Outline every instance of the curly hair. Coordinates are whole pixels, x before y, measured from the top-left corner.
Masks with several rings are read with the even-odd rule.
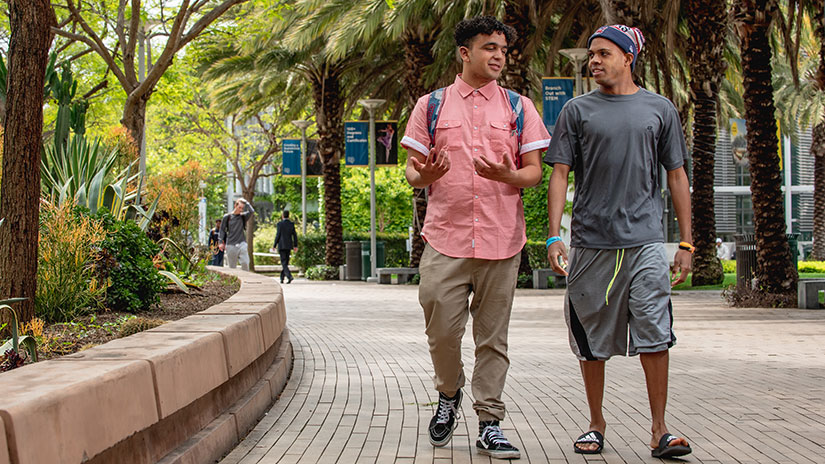
[[[508,45],[512,44],[517,38],[517,34],[514,28],[501,22],[494,17],[490,16],[478,16],[471,18],[467,18],[459,22],[455,27],[454,36],[457,46],[469,47],[472,39],[479,34],[490,35],[496,32],[502,33],[504,35]]]

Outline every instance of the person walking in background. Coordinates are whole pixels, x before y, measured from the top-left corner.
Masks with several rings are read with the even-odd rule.
[[[472,379],[473,407],[479,419],[478,453],[501,459],[517,459],[521,452],[504,437],[500,425],[506,414],[502,396],[509,366],[508,350],[508,330],[521,251],[526,241],[524,215],[519,189],[535,185],[541,180],[540,151],[548,147],[550,137],[531,100],[498,86],[497,81],[505,64],[508,47],[516,38],[514,29],[491,17],[464,19],[456,26],[454,35],[463,70],[449,87],[421,97],[412,112],[401,145],[408,149],[409,154],[405,175],[412,187],[429,189],[428,209],[421,235],[427,243],[420,262],[419,300],[423,310],[438,399],[436,412],[429,424],[429,439],[432,446],[442,447],[449,442],[458,423],[464,377],[461,342],[469,315],[473,315],[473,337],[475,344],[475,365]]]
[[[209,264],[216,266],[223,266],[224,251],[220,247],[220,228],[222,220],[217,218],[214,228],[210,230],[208,244],[209,248],[212,252],[212,256]]]
[[[220,247],[221,251],[225,251],[229,267],[234,269],[240,260],[241,269],[249,271],[249,259],[248,250],[245,233],[246,223],[254,212],[252,205],[245,198],[240,198],[234,202],[234,208],[232,212],[225,215],[222,219],[220,229]]]
[[[276,225],[276,234],[273,246],[272,251],[278,250],[282,267],[280,275],[280,282],[283,283],[286,276],[288,285],[294,280],[289,267],[290,256],[292,251],[297,251],[298,247],[298,239],[294,224],[289,218],[289,210],[284,210],[282,214],[282,220]]]
[[[562,109],[544,163],[553,166],[548,193],[549,229],[548,258],[555,272],[568,276],[565,310],[571,348],[579,360],[590,414],[590,426],[573,444],[576,454],[601,454],[607,425],[602,411],[606,360],[615,355],[639,355],[644,372],[652,419],[650,446],[652,457],[676,457],[692,452],[687,440],[670,434],[664,420],[668,386],[669,348],[675,344],[669,288],[686,280],[692,265],[690,186],[684,167],[688,155],[677,110],[669,100],[635,85],[631,74],[645,40],[640,30],[619,24],[598,29],[588,40],[589,66],[599,89],[568,101]],[[664,166],[682,241],[674,257],[673,277],[678,276],[671,284],[664,244],[663,211],[659,165]],[[567,251],[559,235],[570,171],[575,173],[569,264],[566,272],[561,263],[567,263]]]

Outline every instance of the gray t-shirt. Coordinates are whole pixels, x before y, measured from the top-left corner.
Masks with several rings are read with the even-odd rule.
[[[550,146],[544,158],[545,163],[551,165],[558,163],[569,165],[575,174],[575,186],[571,230],[571,246],[588,248],[611,249],[627,248],[664,241],[662,222],[663,198],[659,176],[659,163],[668,171],[680,168],[688,157],[678,113],[670,100],[642,88],[633,95],[608,95],[597,89],[567,102],[560,113]]]
[[[221,241],[227,245],[237,245],[243,242],[246,242],[245,231],[246,223],[253,213],[254,212],[248,204],[246,207],[247,210],[239,214],[228,213],[223,217],[220,229],[220,235]]]

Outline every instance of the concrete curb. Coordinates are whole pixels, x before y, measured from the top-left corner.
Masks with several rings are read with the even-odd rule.
[[[224,302],[195,315],[143,332],[58,359],[29,365],[1,375],[0,422],[0,464],[107,462],[178,464],[212,462],[231,450],[265,413],[284,388],[292,365],[292,347],[286,327],[286,312],[281,288],[275,279],[243,271],[209,267],[214,271],[237,276],[241,281],[241,290]]]

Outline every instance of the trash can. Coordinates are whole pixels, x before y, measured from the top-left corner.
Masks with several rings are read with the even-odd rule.
[[[346,273],[345,280],[351,281],[354,280],[361,280],[361,245],[359,241],[345,241],[346,259]]]
[[[788,242],[790,249],[791,259],[793,266],[793,270],[798,270],[798,260],[799,256],[798,243],[799,234],[795,233],[787,234],[786,233]]]
[[[734,236],[735,242],[736,278],[736,285],[738,289],[750,288],[752,279],[756,269],[756,247],[754,234],[739,234]]]
[[[370,241],[361,241],[361,280],[366,281],[371,274],[371,250]],[[385,267],[385,246],[383,241],[376,241],[376,268]]]

